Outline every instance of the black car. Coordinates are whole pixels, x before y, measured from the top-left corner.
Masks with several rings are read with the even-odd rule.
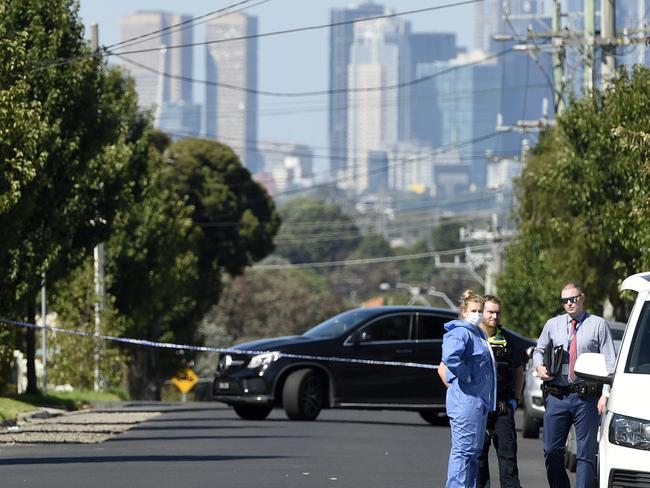
[[[314,420],[323,408],[393,409],[418,411],[424,420],[434,424],[445,420],[445,388],[434,369],[373,363],[378,362],[411,363],[438,365],[441,359],[444,323],[457,318],[457,313],[447,309],[403,306],[353,309],[335,316],[309,330],[302,335],[255,341],[241,344],[220,355],[213,390],[214,399],[232,405],[241,418],[255,420],[266,419],[274,406],[282,405],[289,419],[302,420]]]

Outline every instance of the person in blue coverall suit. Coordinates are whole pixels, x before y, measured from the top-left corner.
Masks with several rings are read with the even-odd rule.
[[[460,311],[460,318],[444,324],[446,332],[443,338],[443,351],[442,360],[446,369],[445,373],[448,386],[446,397],[446,407],[451,427],[451,448],[448,466],[446,488],[472,488],[476,486],[478,459],[483,446],[488,413],[496,409],[496,367],[494,357],[486,335],[479,327],[482,316],[483,298],[470,290],[466,290],[461,298]]]

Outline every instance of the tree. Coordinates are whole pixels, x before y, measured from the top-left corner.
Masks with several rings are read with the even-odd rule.
[[[558,126],[544,134],[521,178],[518,189],[521,240],[507,258],[505,275],[500,282],[510,282],[504,303],[524,303],[527,288],[522,280],[541,280],[555,285],[554,293],[544,295],[544,310],[554,310],[560,284],[564,281],[574,280],[582,284],[588,296],[590,308],[598,312],[607,298],[614,306],[615,318],[625,320],[630,304],[619,297],[618,286],[626,276],[650,268],[650,257],[646,251],[650,241],[650,228],[646,225],[650,214],[650,147],[647,128],[650,124],[650,69],[638,66],[628,73],[623,70],[611,89],[574,102],[558,120]],[[518,265],[525,256],[535,258],[535,274],[527,277],[519,274]]]
[[[291,200],[279,209],[283,224],[276,239],[277,253],[295,263],[344,260],[357,246],[360,240],[360,233],[352,219],[348,216],[337,206],[318,199],[304,197]]]
[[[124,333],[129,336],[155,341],[191,343],[196,341],[199,321],[211,306],[217,302],[221,289],[221,276],[224,271],[236,275],[271,251],[273,236],[280,224],[272,202],[264,190],[254,182],[231,149],[214,141],[186,139],[166,147],[158,138],[159,146],[150,148],[150,176],[143,185],[144,197],[138,205],[120,214],[115,231],[107,245],[109,282],[108,291],[114,297],[115,308],[125,321]],[[152,348],[133,348],[128,373],[128,387],[133,398],[158,399],[163,380],[174,372],[191,357]]]
[[[100,385],[104,388],[120,389],[124,383],[124,374],[127,361],[126,355],[116,344],[65,333],[48,333],[48,344],[49,354],[47,371],[49,384],[69,384],[77,389],[93,389],[95,379],[95,366],[98,366]],[[96,299],[93,283],[94,279],[94,264],[92,258],[88,258],[64,279],[59,280],[49,291],[48,308],[56,314],[56,326],[63,328],[93,334],[95,330],[95,319],[94,306]],[[104,335],[118,336],[122,335],[122,323],[115,313],[110,297],[106,297],[101,316],[100,333]],[[95,352],[99,353],[99,363],[95,363]]]
[[[340,299],[330,291],[324,278],[312,271],[304,270],[257,271],[253,269],[227,282],[218,305],[213,308],[204,321],[202,327],[205,343],[216,346],[229,346],[235,343],[266,337],[301,334],[308,329],[335,314],[353,306]],[[214,369],[214,356],[210,356],[201,361]]]
[[[135,90],[118,70],[105,67],[100,57],[92,54],[83,36],[83,26],[77,15],[78,4],[72,0],[27,0],[19,2],[3,2],[0,9],[0,108],[3,136],[0,140],[1,170],[0,225],[5,231],[0,247],[0,315],[35,321],[34,299],[41,280],[41,273],[47,269],[51,282],[64,275],[84,258],[94,245],[106,238],[112,218],[123,201],[142,166],[137,164],[140,145],[146,122],[137,111]],[[28,391],[36,392],[34,361],[35,338],[33,329],[27,329]]]

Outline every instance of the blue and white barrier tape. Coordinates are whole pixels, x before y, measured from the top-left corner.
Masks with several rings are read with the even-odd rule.
[[[297,354],[274,351],[254,350],[248,350],[178,344],[112,336],[92,333],[52,326],[47,326],[18,321],[9,320],[0,318],[0,323],[22,327],[37,329],[45,329],[50,331],[114,342],[149,347],[182,350],[188,350],[200,352],[209,352],[250,355],[257,355],[275,352],[281,357],[309,360],[385,366],[406,367],[437,370],[438,365],[409,362],[391,361],[385,361],[351,358],[329,357]]]

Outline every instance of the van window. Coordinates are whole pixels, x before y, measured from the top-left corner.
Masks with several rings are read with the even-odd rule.
[[[646,374],[650,374],[650,302],[645,302],[644,307],[641,313],[638,323],[631,341],[630,351],[628,355],[626,369],[626,373]]]

